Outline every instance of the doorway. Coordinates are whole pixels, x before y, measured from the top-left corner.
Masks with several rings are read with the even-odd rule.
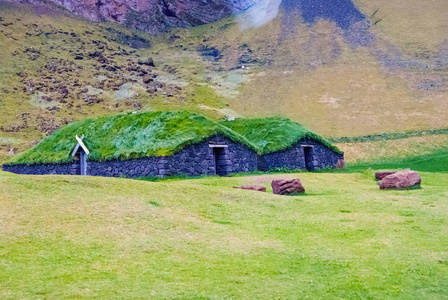
[[[215,169],[216,175],[222,176],[227,174],[227,170],[225,170],[225,165],[223,164],[225,160],[225,156],[224,158],[225,152],[225,148],[223,147],[214,147],[213,150],[214,159]]]
[[[83,151],[78,151],[74,157],[74,175],[87,175],[87,156],[85,152]]]
[[[311,171],[315,170],[314,169],[313,158],[313,147],[308,146],[304,146],[303,148],[304,150],[305,166],[306,170]]]
[[[72,173],[74,175],[81,175],[81,165],[80,152],[78,152],[74,157],[74,174]]]

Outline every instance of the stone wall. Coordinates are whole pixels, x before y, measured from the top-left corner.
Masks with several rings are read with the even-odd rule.
[[[76,173],[75,164],[38,164],[30,165],[23,164],[19,165],[3,165],[1,170],[18,174],[37,175],[52,175],[50,174],[57,175],[55,174],[62,175],[75,175]]]
[[[222,175],[239,172],[248,172],[257,170],[257,154],[240,143],[235,143],[227,139],[220,136],[214,136],[200,143],[188,146],[171,156],[165,157],[151,157],[128,160],[116,160],[96,162],[87,161],[87,175],[95,176],[114,177],[148,177],[146,176],[163,177],[177,175],[199,176],[202,175],[214,175],[218,172]],[[34,165],[3,165],[3,170],[19,174],[28,174],[39,175],[50,174],[71,175],[75,174],[75,164],[38,164]],[[209,145],[213,145],[222,149],[222,155],[217,156],[216,162],[213,148]]]
[[[88,162],[86,175],[110,177],[162,177],[178,175],[198,176],[203,175],[226,175],[232,173],[249,172],[258,170],[267,171],[275,168],[306,169],[304,149],[301,145],[307,145],[314,146],[311,151],[311,169],[330,167],[335,167],[339,159],[343,159],[343,154],[336,153],[320,143],[310,140],[301,140],[292,147],[288,149],[265,155],[259,157],[256,153],[240,143],[233,142],[226,138],[219,136],[214,136],[200,143],[188,146],[171,156],[165,157],[151,157],[128,160],[117,160],[97,162]],[[76,163],[71,164],[47,164],[25,165],[3,165],[3,170],[13,173],[39,175],[49,174],[76,175]]]
[[[301,140],[292,147],[290,148],[261,156],[259,160],[259,171],[268,171],[276,168],[299,169],[306,169],[304,148],[300,145],[305,145],[314,146],[311,151],[312,162],[311,169],[319,169],[327,167],[335,167],[339,159],[343,159],[343,154],[335,152],[324,145],[315,141],[306,139],[307,140]]]
[[[96,162],[92,162],[88,161],[87,166],[87,175],[93,176],[114,177],[126,177],[130,178],[135,177],[154,177],[159,175],[159,161],[163,158],[159,157],[148,157],[146,158],[135,159],[129,160],[116,160]]]
[[[257,170],[257,154],[240,143],[235,143],[227,139],[220,136],[214,136],[202,143],[189,146],[169,157],[166,157],[163,162],[164,175],[169,176],[185,174],[192,176],[207,175],[226,175],[230,173],[249,172]],[[214,154],[215,149],[219,149],[219,155]],[[211,148],[210,145],[211,145],[217,148]]]

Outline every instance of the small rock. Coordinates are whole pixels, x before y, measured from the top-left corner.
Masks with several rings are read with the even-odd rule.
[[[338,159],[336,166],[337,169],[345,169],[345,163],[344,159]]]
[[[375,179],[380,181],[387,176],[391,175],[396,173],[396,171],[380,171],[375,173]]]
[[[147,84],[153,81],[154,79],[149,75],[144,75],[143,77],[143,81],[146,85]]]
[[[273,180],[271,184],[273,191],[274,194],[283,195],[292,195],[301,194],[305,192],[305,190],[300,180],[298,179],[286,180],[288,179],[281,179],[277,180]]]
[[[115,72],[117,70],[116,67],[114,67],[109,65],[104,68],[108,71]]]
[[[158,90],[153,87],[150,87],[145,91],[150,94],[153,94]]]
[[[251,190],[253,191],[266,192],[266,188],[261,186],[242,186],[240,187],[234,187],[232,188],[238,189]]]
[[[138,60],[138,63],[141,65],[146,65],[151,67],[155,67],[155,65],[153,59],[154,58],[148,58],[146,61]]]
[[[420,187],[421,183],[421,178],[417,172],[411,171],[401,171],[387,176],[383,178],[380,184],[380,190],[386,190],[393,189],[398,190],[409,189],[413,188]]]

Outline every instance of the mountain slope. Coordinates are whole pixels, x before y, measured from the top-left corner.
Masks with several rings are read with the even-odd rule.
[[[255,3],[254,2],[258,0],[220,0],[206,1],[184,0],[136,0],[130,1],[108,0],[52,0],[48,1],[40,0],[9,0],[12,2],[29,3],[36,4],[51,3],[65,8],[69,11],[77,15],[96,22],[101,22],[108,21],[120,23],[129,27],[151,33],[159,33],[173,27],[187,27],[200,25],[216,21],[235,12],[246,9]]]
[[[44,4],[35,5],[0,4],[0,41],[4,47],[0,55],[0,104],[3,114],[0,120],[0,152],[2,156],[25,149],[64,124],[87,117],[132,110],[190,109],[214,118],[275,115],[283,114],[327,137],[364,135],[386,132],[448,127],[448,54],[446,8],[441,1],[430,1],[423,6],[414,0],[405,3],[399,0],[370,2],[361,0],[305,1],[274,0],[259,2],[242,12],[214,23],[188,28],[176,28],[157,36],[131,30],[112,23],[90,23],[67,12]],[[414,10],[414,4],[421,8],[417,15]]]

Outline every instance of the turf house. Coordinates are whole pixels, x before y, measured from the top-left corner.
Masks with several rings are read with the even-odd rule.
[[[259,170],[264,171],[280,168],[313,170],[326,167],[335,167],[344,155],[335,147],[316,134],[301,125],[286,118],[240,119],[216,123],[200,115],[184,111],[172,111],[170,112],[155,112],[129,113],[80,121],[69,124],[58,130],[27,151],[15,155],[3,166],[3,170],[20,174],[44,174],[83,175],[117,177],[164,177],[178,175],[198,176],[203,175],[226,175],[231,173],[250,172]]]

